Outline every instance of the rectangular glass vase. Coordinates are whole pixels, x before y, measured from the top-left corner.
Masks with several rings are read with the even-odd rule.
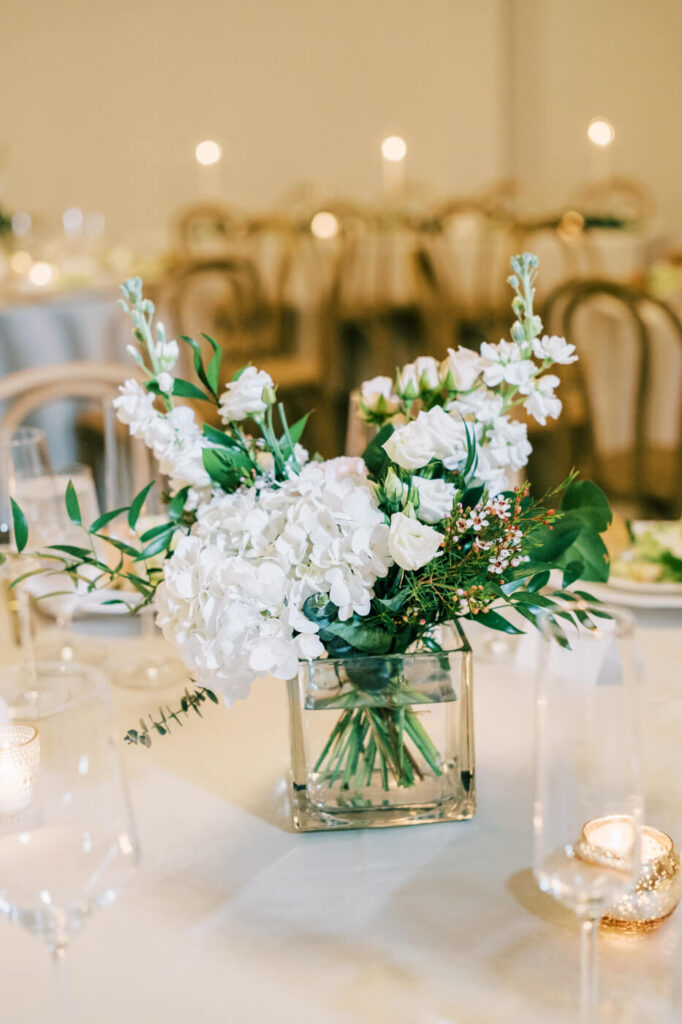
[[[440,651],[316,660],[302,663],[298,677],[288,683],[292,771],[292,815],[295,829],[305,831],[384,827],[468,819],[475,814],[472,652],[461,628],[456,624],[439,630]]]

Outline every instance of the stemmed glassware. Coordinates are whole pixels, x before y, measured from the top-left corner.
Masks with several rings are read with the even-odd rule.
[[[110,725],[107,679],[94,667],[74,663],[36,664],[41,692],[52,692],[49,715],[34,718],[25,696],[26,681],[22,665],[0,673],[0,695],[7,700],[13,720],[11,725],[0,725],[0,913],[45,941],[59,972],[62,1018],[65,1024],[72,1019],[71,996],[64,962],[70,939],[96,909],[106,907],[116,898],[137,862],[139,847]]]
[[[539,618],[541,633],[537,680],[534,824],[534,874],[541,889],[574,911],[581,923],[581,1022],[588,1024],[598,1019],[597,940],[600,917],[636,883],[640,868],[640,832],[642,812],[638,702],[639,659],[636,653],[633,617],[624,610],[576,599],[557,611],[546,610]],[[564,616],[570,611],[580,621],[577,626]]]

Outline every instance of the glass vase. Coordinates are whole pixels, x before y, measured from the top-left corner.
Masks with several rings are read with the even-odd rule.
[[[412,653],[322,659],[301,663],[299,677],[288,682],[292,769],[292,814],[294,827],[300,831],[385,827],[471,818],[475,811],[472,651],[458,623],[439,629],[439,651],[422,650]]]

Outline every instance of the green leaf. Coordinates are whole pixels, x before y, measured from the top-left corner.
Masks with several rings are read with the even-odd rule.
[[[219,449],[202,449],[202,456],[203,464],[211,479],[228,492],[236,490],[245,478],[250,478],[252,466],[251,460],[243,453],[223,448]]]
[[[355,616],[352,620],[345,622],[335,621],[325,627],[323,632],[340,638],[357,650],[370,654],[383,654],[388,652],[392,643],[392,637],[383,628],[366,625],[359,617]]]
[[[527,583],[527,590],[532,593],[542,590],[547,584],[550,577],[550,573],[547,569],[537,574]]]
[[[222,359],[222,350],[219,344],[211,337],[203,332],[202,336],[206,339],[213,349],[213,353],[206,371],[207,381],[209,387],[217,397],[219,387],[220,370]]]
[[[88,529],[88,533],[95,534],[106,526],[124,512],[128,511],[128,507],[122,507],[117,509],[104,513],[95,520],[93,522]]]
[[[383,445],[394,432],[394,426],[390,423],[386,423],[373,439],[362,454],[362,458],[367,466],[369,472],[376,480],[381,476],[385,467],[390,461],[388,455],[383,449]]]
[[[113,536],[101,537],[109,546],[113,547],[120,552],[134,559],[138,555],[139,551],[135,548],[123,541]]]
[[[582,562],[576,560],[568,563],[564,569],[562,583],[562,590],[568,587],[579,578],[583,570],[583,566]]]
[[[200,389],[191,383],[181,379],[176,378],[174,382],[173,391],[173,395],[177,397],[184,397],[186,398],[211,401],[212,399],[208,396]]]
[[[74,558],[81,560],[89,561],[93,559],[93,553],[90,549],[72,545],[64,545],[54,544],[48,546],[48,550],[54,550],[62,552]]]
[[[310,413],[307,413],[293,424],[289,429],[289,436],[291,440],[292,446],[297,444],[300,440],[305,428],[310,415]]]
[[[579,480],[569,485],[564,494],[561,506],[562,511],[573,511],[579,513],[583,522],[588,523],[595,530],[600,533],[606,530],[612,519],[612,512],[605,494],[596,484],[588,480]]]
[[[174,525],[172,523],[165,533],[160,534],[147,545],[137,556],[135,560],[139,562],[156,555],[167,549],[171,541],[174,529]]]
[[[482,611],[479,615],[475,616],[469,615],[465,616],[473,621],[477,621],[483,625],[496,630],[512,635],[522,634],[524,631],[515,626],[494,610],[489,609],[486,611]]]
[[[534,560],[555,564],[559,558],[573,543],[583,528],[581,522],[568,515],[556,521],[551,531],[548,526],[538,526],[526,535],[531,546],[532,556]]]
[[[154,485],[154,481],[151,481],[136,495],[131,504],[128,515],[128,524],[131,530],[135,530],[136,525],[143,506],[149,492]]]
[[[22,552],[25,548],[28,541],[28,526],[26,518],[22,510],[12,497],[10,498],[12,515],[14,536],[16,547],[18,552]]]
[[[69,480],[67,486],[65,496],[65,502],[68,516],[73,523],[78,526],[82,526],[82,518],[78,499],[73,482]]]
[[[236,438],[231,436],[224,431],[205,423],[202,428],[203,435],[212,442],[220,446],[240,450],[244,449],[242,445]]]
[[[179,490],[168,505],[168,515],[172,522],[178,522],[181,518],[184,511],[184,506],[190,489],[189,484]]]
[[[144,544],[158,536],[175,529],[175,524],[169,522],[165,522],[149,529],[140,536],[140,541]]]

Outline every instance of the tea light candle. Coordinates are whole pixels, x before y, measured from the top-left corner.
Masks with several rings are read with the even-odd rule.
[[[602,117],[595,117],[588,126],[587,135],[590,145],[590,169],[592,181],[602,181],[610,179],[612,175],[611,158],[611,148],[615,138],[615,130],[612,124],[606,119]]]
[[[0,726],[0,822],[9,822],[20,816],[32,803],[35,783],[38,775],[40,759],[40,748],[37,728],[27,725],[9,724]]]
[[[383,140],[381,145],[382,161],[382,178],[384,198],[388,201],[396,201],[402,199],[405,188],[405,162],[407,147],[404,139],[398,136],[389,136]]]
[[[641,867],[636,886],[616,903],[602,918],[602,925],[625,932],[633,933],[650,931],[657,927],[675,910],[680,898],[680,861],[671,838],[666,833],[646,825],[641,830]],[[575,852],[585,860],[625,867],[632,849],[633,839],[636,835],[633,819],[619,816],[610,816],[588,822],[584,827]]]

